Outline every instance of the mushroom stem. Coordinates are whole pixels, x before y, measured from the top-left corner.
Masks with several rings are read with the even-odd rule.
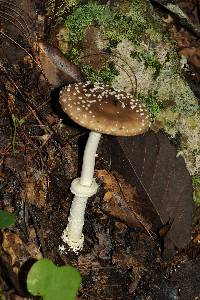
[[[88,138],[87,143],[85,147],[83,159],[82,170],[80,180],[80,184],[84,185],[89,186],[92,184],[92,179],[93,181],[95,162],[96,154],[99,142],[101,137],[101,133],[96,133],[98,132],[91,131]]]
[[[67,243],[71,249],[75,252],[77,252],[82,249],[83,245],[84,239],[82,232],[84,221],[85,210],[88,198],[92,196],[97,192],[98,186],[93,177],[94,173],[95,161],[97,148],[102,134],[95,132],[91,131],[88,138],[84,153],[81,177],[74,180],[71,185],[71,191],[75,196],[72,202],[70,210],[70,214],[68,219],[68,223],[67,227],[64,231],[62,237],[63,241]]]

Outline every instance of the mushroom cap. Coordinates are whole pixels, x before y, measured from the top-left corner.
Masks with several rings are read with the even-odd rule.
[[[142,103],[141,103],[130,94],[113,88],[111,86],[98,83],[87,82],[85,82],[70,84],[60,91],[60,103],[65,113],[75,122],[84,127],[100,133],[119,136],[132,136],[141,134],[147,131],[150,125],[150,120],[148,112]]]

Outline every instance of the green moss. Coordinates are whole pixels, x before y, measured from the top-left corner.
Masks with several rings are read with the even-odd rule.
[[[170,73],[175,76],[180,75],[182,73],[180,61],[180,57],[178,56],[176,51],[175,48],[173,49],[171,44],[171,48],[169,52],[168,50],[166,54],[165,65],[170,67]]]
[[[150,113],[152,121],[154,121],[156,117],[161,111],[163,109],[163,105],[161,101],[160,103],[158,96],[157,91],[153,90],[149,90],[147,96],[140,93],[138,96],[138,97],[145,105]]]
[[[136,41],[136,36],[138,37],[141,33],[143,28],[142,27],[138,27],[136,28],[134,23],[132,22],[131,18],[125,17],[126,16],[115,15],[111,23],[106,26],[105,25],[104,33],[105,37],[113,43],[115,42],[115,43],[119,42],[125,38],[126,38],[132,41]]]
[[[200,176],[195,175],[193,176],[192,177],[192,183],[194,187],[196,187],[200,188]]]
[[[104,49],[101,50],[109,49],[112,53],[112,49],[116,47],[118,43],[124,40],[128,40],[136,44],[140,45],[141,40],[147,29],[151,29],[153,25],[153,12],[151,7],[146,0],[136,0],[130,1],[122,0],[116,5],[107,5],[99,4],[98,1],[94,2],[90,2],[83,4],[78,4],[75,8],[72,14],[68,16],[65,22],[65,25],[68,31],[68,42],[70,46],[69,56],[72,61],[77,64],[80,56],[85,54],[88,55],[86,50],[88,39],[87,34],[87,30],[93,26],[99,29],[100,39],[107,41]],[[85,62],[87,66],[84,66],[83,70],[88,79],[93,80],[95,78],[106,83],[110,83],[116,75],[116,69],[113,73],[113,68],[107,67],[94,72]],[[154,69],[154,76],[157,77],[159,73],[161,66],[157,58],[152,56],[148,56],[144,54],[144,59],[147,67]],[[92,45],[88,44],[88,48],[92,50]],[[100,51],[97,46],[97,52]]]
[[[95,3],[91,3],[89,4],[83,5],[77,8],[72,15],[68,16],[65,23],[65,26],[69,28],[70,32],[69,36],[70,40],[73,44],[77,44],[80,40],[81,41],[84,36],[86,30],[93,22],[97,22],[99,26],[100,25],[103,24],[106,20],[108,18],[109,10],[107,6],[99,5]]]
[[[196,205],[200,206],[200,176],[197,175],[192,177],[192,182],[194,190],[194,201]]]
[[[200,188],[199,190],[195,190],[194,193],[194,201],[197,206],[200,206]]]
[[[174,129],[175,123],[174,121],[165,120],[165,126],[166,132],[169,132]]]
[[[182,75],[182,65],[173,45],[166,35],[163,33],[158,21],[153,12],[148,0],[123,0],[111,1],[109,5],[99,4],[103,1],[90,2],[86,0],[82,4],[79,2],[73,11],[71,16],[68,16],[65,24],[67,31],[68,48],[71,54],[71,59],[81,67],[85,77],[94,82],[95,81],[112,84],[129,92],[132,88],[129,75],[133,71],[135,82],[135,87],[139,98],[144,102],[150,113],[155,128],[164,128],[167,133],[172,137],[180,136],[180,150],[185,159],[190,174],[196,174],[199,167],[198,156],[195,151],[199,149],[198,141],[198,129],[194,120],[191,128],[189,118],[200,119],[194,116],[198,109],[198,104],[189,86],[186,82]],[[109,54],[107,59],[101,57],[101,53],[107,53],[111,53],[115,68],[109,65]],[[200,203],[200,188],[194,187],[194,194],[195,201]],[[96,60],[90,57],[94,52],[96,55]]]
[[[111,65],[110,66],[106,66],[102,68],[99,70],[93,70],[91,66],[87,65],[86,65],[82,67],[82,71],[86,77],[88,79],[93,82],[101,82],[109,84],[111,83],[116,75],[118,75],[118,73],[115,68]]]
[[[147,52],[142,54],[143,55],[144,63],[146,68],[149,67],[151,67],[155,69],[155,72],[153,76],[154,78],[158,77],[160,71],[162,66],[158,59],[152,54]]]
[[[154,69],[155,70],[153,75],[153,79],[156,79],[159,75],[160,71],[162,67],[162,65],[157,57],[157,55],[150,50],[148,51],[135,51],[131,52],[130,56],[134,59],[136,58],[137,59],[144,63],[146,70],[149,67]]]
[[[185,159],[190,174],[197,174],[199,167],[199,156],[195,154],[199,147],[197,140],[199,140],[198,127],[195,122],[199,123],[199,116],[197,116],[198,107],[198,103],[194,95],[182,74],[182,70],[183,66],[172,42],[162,30],[163,26],[154,13],[150,1],[144,0],[125,0],[109,1],[109,4],[101,4],[108,1],[96,0],[97,1],[88,0],[68,0],[68,4],[73,2],[78,4],[72,6],[68,12],[72,13],[67,18],[65,24],[66,39],[67,41],[65,48],[72,61],[78,65],[89,80],[102,82],[111,84],[123,90],[130,92],[134,86],[139,98],[146,104],[156,128],[163,128],[171,137],[180,136],[180,150]],[[115,67],[109,65],[110,60],[114,63]],[[194,120],[191,127],[189,117]],[[199,191],[195,197],[199,199]],[[102,59],[102,53],[107,55]],[[129,77],[133,78],[132,82]]]
[[[78,0],[67,0],[66,3],[67,3],[67,7],[71,8],[72,7],[76,6],[78,4]]]
[[[79,49],[75,47],[73,47],[70,52],[70,58],[73,63],[77,65],[78,65],[78,62],[80,54]]]
[[[102,5],[95,3],[90,3],[82,5],[75,9],[72,15],[68,16],[66,20],[65,25],[70,31],[69,37],[71,43],[76,44],[82,40],[84,36],[86,30],[90,25],[94,24],[102,27],[102,31],[105,37],[109,39],[111,43],[118,42],[125,38],[134,41],[138,41],[141,34],[149,27],[149,23],[145,17],[145,8],[144,4],[147,1],[138,1],[134,0],[130,7],[129,15],[123,15],[120,11],[110,7],[107,5]]]
[[[198,103],[196,100],[194,95],[189,86],[185,81],[184,79],[178,76],[175,79],[174,77],[173,85],[172,89],[173,88],[172,92],[174,93],[175,102],[175,106],[174,108],[176,112],[182,113],[189,116],[194,114],[198,109]]]

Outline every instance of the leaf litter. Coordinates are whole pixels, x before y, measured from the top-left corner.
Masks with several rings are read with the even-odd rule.
[[[0,288],[6,299],[31,299],[24,291],[18,276],[24,265],[29,259],[48,257],[59,265],[70,264],[78,268],[84,279],[79,295],[79,299],[185,299],[190,291],[193,298],[199,294],[198,285],[192,283],[197,281],[199,259],[198,240],[199,228],[192,229],[196,239],[186,247],[190,240],[192,215],[191,182],[182,159],[176,157],[176,149],[162,133],[151,134],[132,139],[104,138],[104,159],[98,158],[96,175],[101,185],[98,195],[90,199],[86,213],[85,236],[85,248],[78,258],[71,253],[60,253],[58,249],[62,232],[65,227],[72,197],[69,190],[71,180],[79,173],[79,158],[83,148],[86,132],[65,117],[57,104],[56,92],[52,94],[52,88],[48,78],[48,71],[45,75],[40,68],[39,60],[35,46],[37,45],[34,25],[37,20],[37,15],[31,1],[13,1],[14,24],[2,20],[1,68],[0,72],[1,80],[0,123],[1,144],[0,171],[0,209],[15,211],[17,222],[15,227],[1,232]],[[25,120],[16,130],[16,139],[14,151],[12,145],[12,114],[17,118]],[[0,1],[0,7],[8,12],[10,5],[5,1]],[[44,17],[43,4],[35,2],[39,13]],[[59,73],[60,82],[64,83],[63,75]],[[40,26],[38,35],[44,34]],[[187,276],[191,277],[191,281],[186,281]],[[175,255],[183,247],[187,248]],[[108,163],[111,158],[111,169]],[[59,121],[64,118],[64,123]],[[130,147],[134,150],[130,153]]]

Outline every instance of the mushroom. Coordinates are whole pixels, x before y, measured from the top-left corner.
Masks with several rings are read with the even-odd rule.
[[[73,179],[71,186],[71,192],[75,195],[71,205],[67,228],[63,231],[62,239],[75,253],[83,248],[84,237],[82,231],[84,223],[84,218],[85,210],[88,198],[92,196],[97,192],[98,186],[94,178],[94,172],[96,152],[102,133],[110,135],[121,136],[132,136],[141,134],[148,130],[150,123],[149,115],[142,103],[141,103],[130,94],[113,88],[111,86],[98,83],[93,84],[89,81],[85,82],[70,84],[63,89],[60,93],[60,103],[64,111],[73,121],[86,128],[91,129],[84,153],[82,169],[80,178]]]

